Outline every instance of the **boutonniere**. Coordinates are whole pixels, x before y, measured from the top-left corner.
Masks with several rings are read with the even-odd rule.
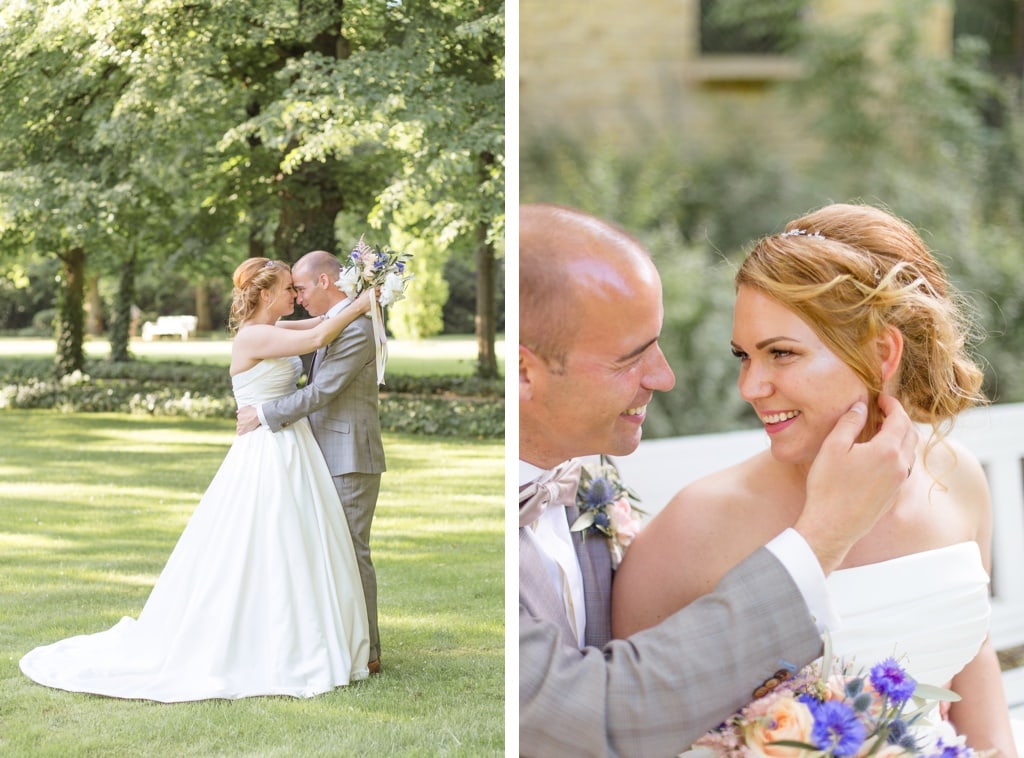
[[[624,484],[617,468],[607,457],[601,456],[599,464],[582,464],[580,482],[577,490],[576,503],[581,513],[571,526],[571,531],[583,533],[584,537],[599,533],[608,539],[613,569],[618,567],[626,550],[642,527],[642,517],[646,515],[638,506],[640,499],[635,492]]]

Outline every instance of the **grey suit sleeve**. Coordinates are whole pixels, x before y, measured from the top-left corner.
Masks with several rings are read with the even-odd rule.
[[[795,584],[781,563],[763,547],[726,575],[715,590],[654,627],[624,640],[614,640],[601,650],[590,647],[580,653],[564,643],[555,624],[530,616],[520,604],[520,754],[525,756],[576,755],[675,756],[733,712],[752,700],[752,691],[786,663],[802,667],[822,654],[822,640]]]
[[[329,345],[325,354],[316,367],[315,380],[299,390],[281,398],[262,403],[262,411],[268,427],[275,432],[325,406],[346,388],[360,370],[375,359],[375,347],[372,336],[372,324],[370,319],[359,318],[346,327],[335,341]]]

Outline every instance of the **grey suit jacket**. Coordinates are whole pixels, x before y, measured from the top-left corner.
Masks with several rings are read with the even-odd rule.
[[[519,643],[520,754],[527,756],[674,756],[753,698],[752,691],[785,665],[803,666],[822,654],[822,641],[796,585],[781,563],[763,547],[725,576],[716,589],[657,625],[629,638],[578,650],[568,627],[562,606],[531,546],[520,530]],[[587,599],[589,643],[591,604]]]
[[[268,426],[274,432],[302,417],[308,417],[314,434],[324,454],[331,474],[335,476],[352,473],[375,474],[386,470],[379,413],[379,396],[375,360],[375,349],[371,319],[360,317],[344,329],[336,340],[317,352],[314,362],[311,381],[303,388],[289,395],[263,404],[262,411]]]

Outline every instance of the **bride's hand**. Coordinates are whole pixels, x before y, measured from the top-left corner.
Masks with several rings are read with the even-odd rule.
[[[354,308],[356,312],[361,314],[370,312],[370,290],[366,289],[361,292],[352,302],[350,307]]]
[[[909,476],[913,466],[919,433],[898,401],[884,394],[877,399],[885,419],[877,435],[866,443],[855,442],[867,419],[867,407],[860,401],[842,416],[824,442],[808,474],[805,507],[795,526],[808,542],[826,574],[839,566],[854,543],[867,533],[892,504],[899,489]]]

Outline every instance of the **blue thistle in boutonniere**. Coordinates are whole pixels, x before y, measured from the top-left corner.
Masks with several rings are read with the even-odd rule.
[[[619,565],[626,549],[642,527],[641,518],[645,513],[638,507],[639,497],[622,482],[618,469],[608,458],[602,455],[598,464],[582,464],[576,502],[581,514],[571,526],[571,531],[582,531],[585,539],[588,535],[600,534],[607,538],[611,555],[613,569]]]

